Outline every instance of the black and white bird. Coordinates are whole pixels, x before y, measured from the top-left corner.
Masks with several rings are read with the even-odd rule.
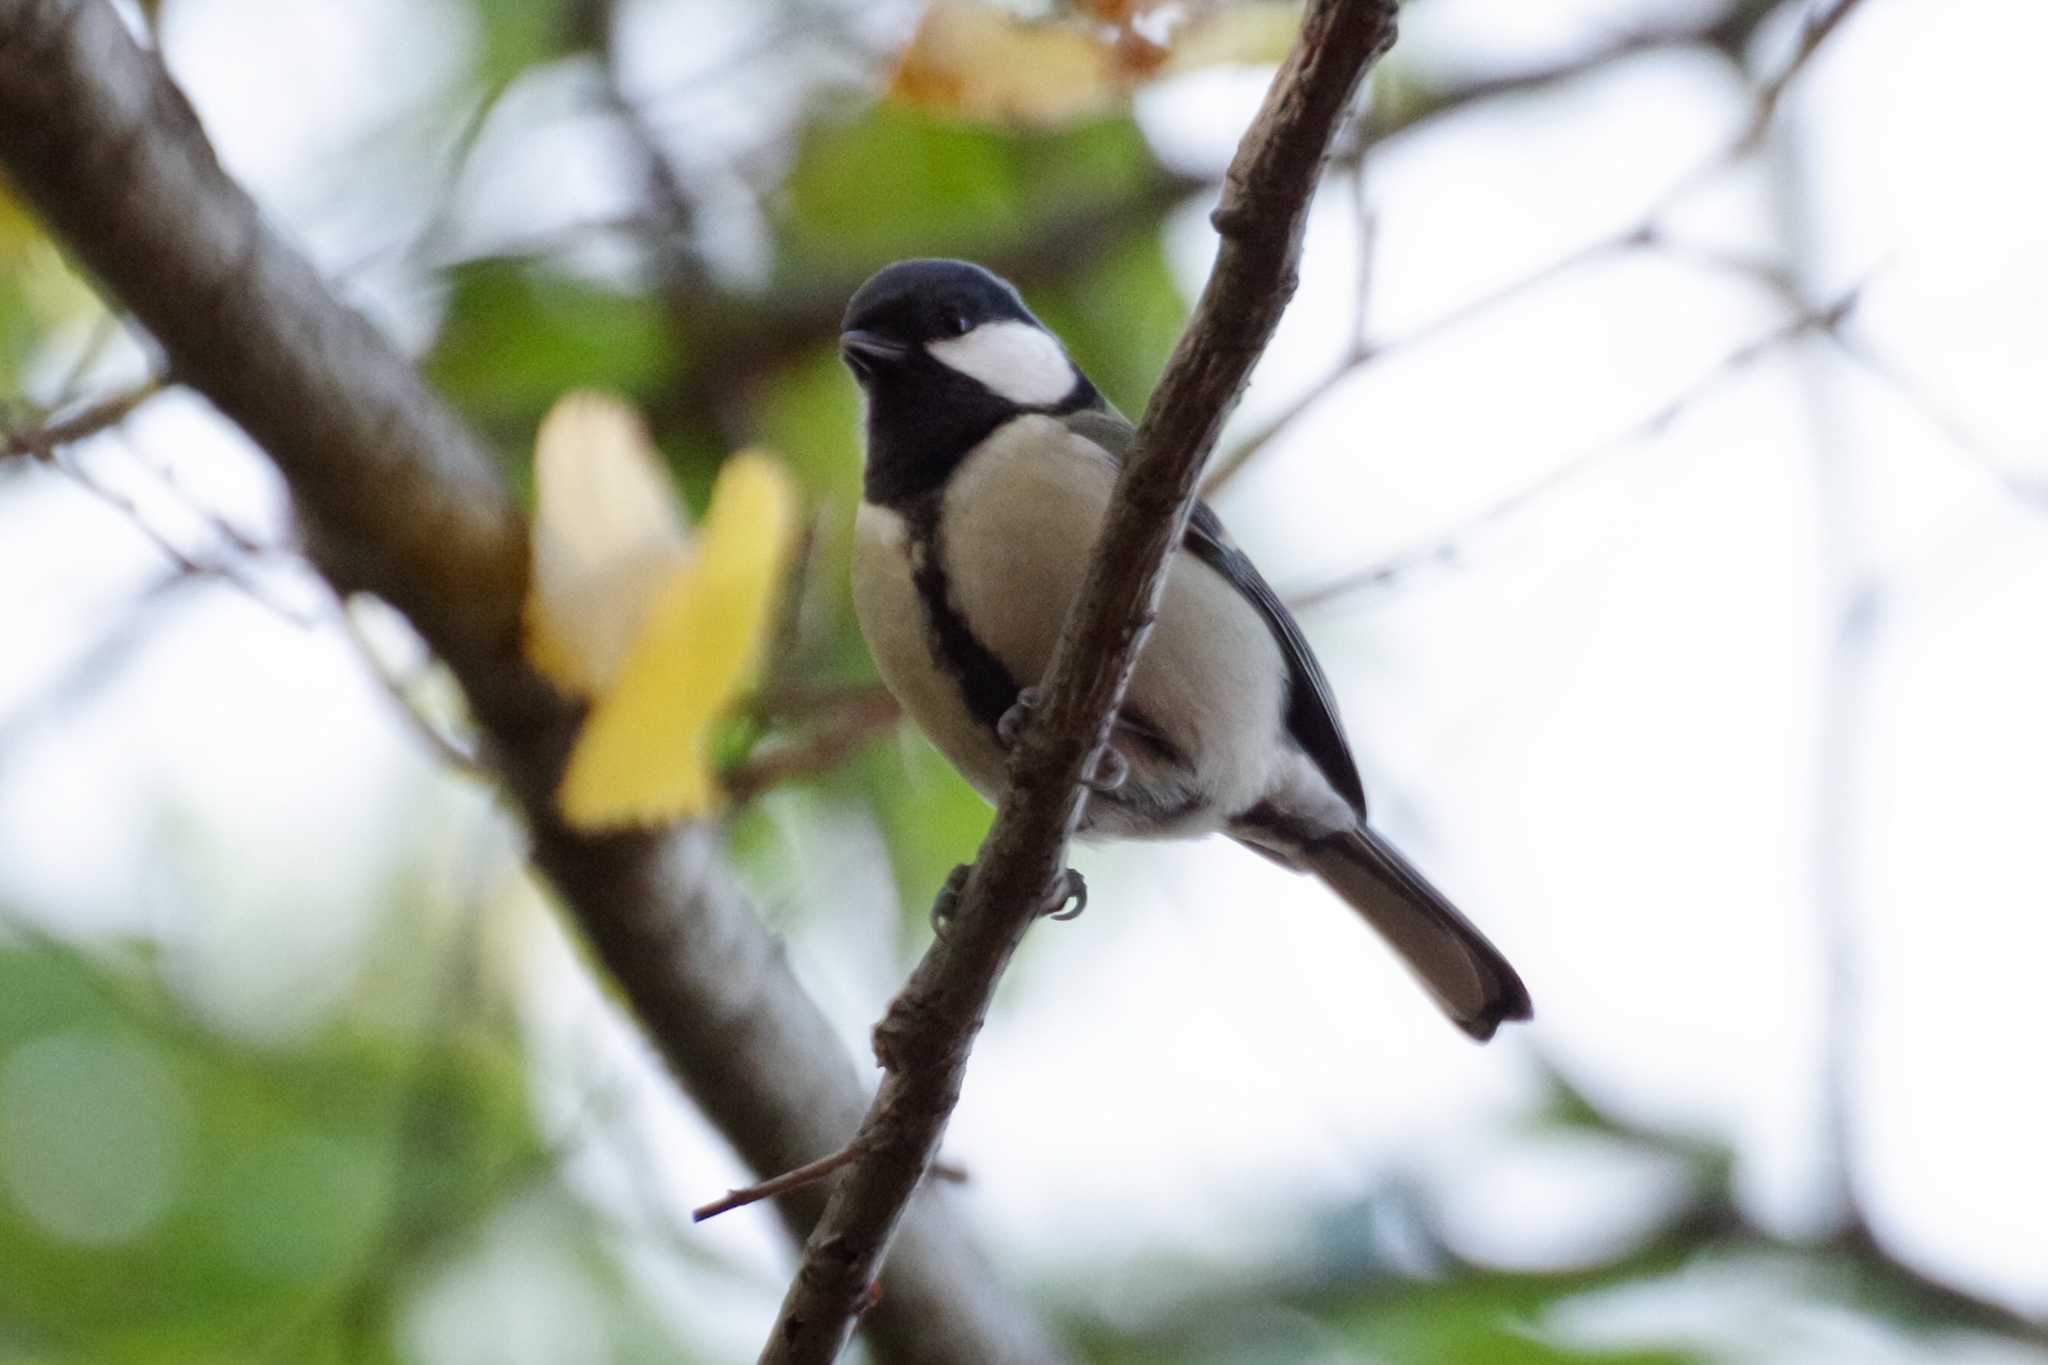
[[[1006,716],[1043,676],[1068,607],[1078,592],[1134,428],[1098,392],[1008,282],[966,261],[911,260],[884,268],[854,295],[845,314],[841,353],[867,395],[866,461],[853,576],[856,611],[884,681],[931,740],[986,799],[999,801],[1006,778]],[[1377,928],[1460,1029],[1483,1041],[1504,1021],[1530,1018],[1530,999],[1516,972],[1476,928],[1366,823],[1364,791],[1324,674],[1290,613],[1205,504],[1197,504],[1112,735],[1121,781],[1090,796],[1082,837],[1185,837],[1221,832],[1287,867],[1314,872]]]

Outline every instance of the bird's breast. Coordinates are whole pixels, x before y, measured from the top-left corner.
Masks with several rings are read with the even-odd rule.
[[[938,654],[920,578],[930,585],[933,566],[920,562],[932,549],[913,535],[908,519],[896,510],[864,502],[857,513],[852,585],[857,617],[883,681],[911,718],[971,784],[990,802],[1000,798],[1004,759],[991,731],[971,714],[961,682]]]
[[[1008,422],[969,452],[940,491],[900,512],[864,503],[857,521],[855,604],[883,678],[914,720],[986,798],[1000,799],[1006,758],[994,737],[994,722],[1020,685],[1041,682],[1105,519],[1117,472],[1109,455],[1052,417],[1027,415]],[[1098,832],[1126,835],[1188,835],[1210,830],[1267,795],[1295,755],[1282,730],[1287,674],[1267,623],[1229,582],[1195,557],[1181,552],[1171,566],[1155,623],[1126,697],[1125,714],[1167,742],[1173,757],[1134,748],[1130,809],[1119,818],[1115,800],[1099,802]]]

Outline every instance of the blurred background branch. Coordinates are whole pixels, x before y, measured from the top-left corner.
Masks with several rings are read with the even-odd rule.
[[[313,538],[320,567],[340,593],[370,587],[396,604],[458,675],[490,738],[492,760],[526,808],[534,854],[697,1102],[770,1171],[846,1132],[861,1094],[841,1048],[724,870],[708,833],[596,839],[569,831],[552,807],[568,710],[525,671],[516,634],[525,570],[522,523],[498,484],[492,460],[360,317],[333,304],[305,262],[266,229],[254,205],[222,174],[196,118],[160,68],[100,0],[17,0],[0,7],[0,112],[13,131],[0,147],[10,173],[109,287],[132,302],[181,377],[205,392],[280,461]],[[1053,1358],[1029,1317],[1000,1298],[943,1214],[931,1209],[907,1232],[887,1307],[872,1320],[877,1347],[895,1361]],[[816,1215],[816,1200],[792,1199],[787,1215],[800,1230]]]

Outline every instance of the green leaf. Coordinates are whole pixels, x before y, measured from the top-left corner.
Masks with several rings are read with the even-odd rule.
[[[268,1052],[210,1033],[127,973],[48,946],[0,948],[0,1209],[0,1320],[28,1341],[50,1340],[93,1359],[212,1359],[234,1354],[342,1298],[381,1297],[409,1266],[503,1195],[510,1174],[531,1169],[540,1151],[518,1062],[499,1041],[458,1032],[421,1041],[337,1032],[285,1052]]]
[[[1379,1358],[1402,1365],[1697,1365],[1699,1358],[1691,1352],[1662,1348],[1584,1349],[1554,1345],[1527,1333],[1528,1320],[1516,1313],[1512,1299],[1504,1303],[1482,1290],[1431,1294],[1393,1306],[1354,1336]]]
[[[860,497],[862,468],[861,431],[863,412],[857,387],[839,359],[836,346],[820,346],[792,368],[772,377],[751,422],[755,443],[772,450],[789,462],[815,497],[855,507]]]
[[[1033,301],[1044,321],[1065,340],[1077,362],[1105,394],[1136,422],[1185,324],[1188,307],[1170,270],[1157,224],[1145,223],[1098,265],[1050,296],[1038,295]]]
[[[598,287],[537,266],[501,259],[466,264],[450,273],[451,290],[441,331],[425,363],[429,378],[473,418],[525,449],[545,409],[562,393],[574,387],[606,388],[644,399],[669,371],[669,332],[658,301]]]
[[[916,255],[986,255],[1030,239],[1048,220],[1126,193],[1133,182],[1159,173],[1142,136],[1129,119],[1110,119],[1058,133],[1018,133],[944,121],[882,105],[849,122],[818,128],[807,138],[788,183],[784,262],[795,274],[860,274],[887,260]]]
[[[563,5],[557,0],[479,0],[476,9],[482,35],[477,56],[477,77],[487,90],[497,90],[527,69],[565,52],[570,34]]]
[[[906,730],[902,741],[874,746],[849,774],[849,780],[870,799],[883,831],[912,939],[926,933],[929,908],[953,867],[973,860],[993,820],[994,810],[956,773],[938,751],[913,730]]]

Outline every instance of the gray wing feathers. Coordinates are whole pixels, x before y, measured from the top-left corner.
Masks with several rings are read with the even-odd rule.
[[[1186,533],[1185,548],[1229,582],[1262,616],[1278,644],[1291,675],[1286,723],[1290,734],[1359,817],[1365,818],[1365,800],[1362,784],[1339,719],[1330,684],[1293,617],[1248,557],[1233,543],[1215,513],[1206,503],[1197,501]],[[1062,417],[1069,429],[1096,443],[1120,461],[1128,451],[1136,429],[1119,413],[1108,407],[1082,410]]]
[[[1362,784],[1339,719],[1330,684],[1295,620],[1250,560],[1231,542],[1212,509],[1198,501],[1188,528],[1187,545],[1190,551],[1229,581],[1262,615],[1279,645],[1291,675],[1286,721],[1290,733],[1362,822],[1367,811]]]
[[[1099,445],[1119,462],[1127,455],[1135,435],[1135,427],[1115,409],[1106,405],[1098,408],[1087,408],[1063,415],[1059,418],[1069,430]]]

